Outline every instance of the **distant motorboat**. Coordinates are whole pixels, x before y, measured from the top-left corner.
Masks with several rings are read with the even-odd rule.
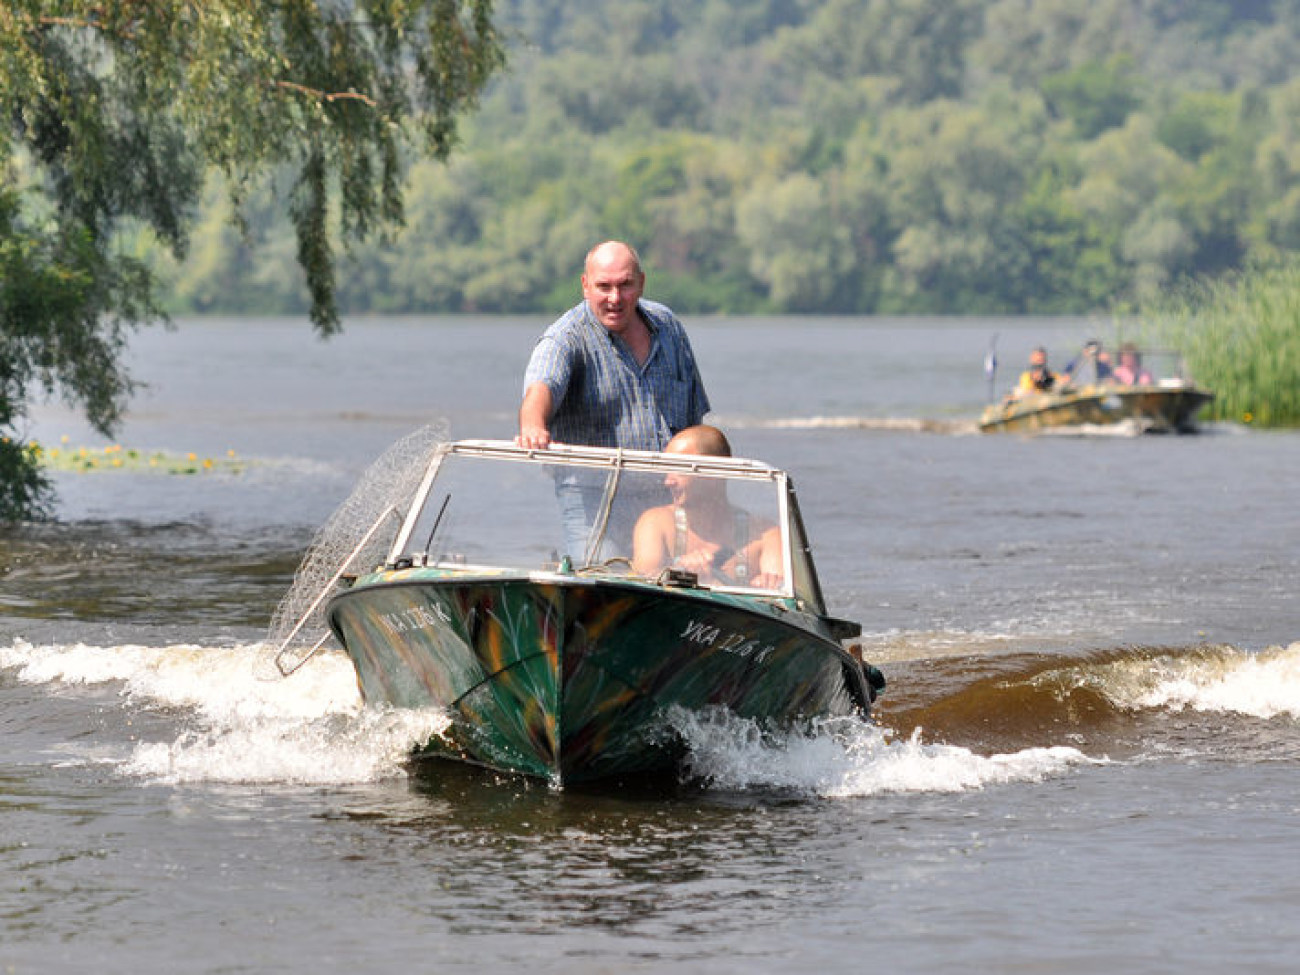
[[[1144,374],[1137,383],[1124,384],[1111,377],[1098,380],[1090,362],[1088,367],[1093,373],[1084,384],[1071,380],[1057,390],[1010,395],[1001,402],[990,404],[981,415],[979,426],[983,432],[1032,432],[1052,429],[1125,426],[1136,432],[1193,432],[1196,428],[1196,413],[1214,398],[1214,393],[1198,386],[1187,377],[1178,353],[1159,350],[1143,351]]]

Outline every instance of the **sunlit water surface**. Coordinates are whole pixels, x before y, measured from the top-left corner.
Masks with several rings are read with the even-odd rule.
[[[1037,342],[1064,356],[1103,326],[1079,321],[692,320],[689,325],[716,410],[736,449],[793,473],[832,610],[864,623],[863,646],[891,680],[872,727],[840,723],[774,740],[739,722],[684,726],[694,770],[710,784],[663,793],[571,792],[446,766],[414,769],[404,759],[411,744],[441,727],[445,716],[362,707],[348,662],[334,651],[280,680],[262,638],[309,540],[373,458],[414,427],[443,421],[455,437],[509,437],[524,361],[541,321],[454,319],[351,322],[341,339],[318,344],[301,321],[207,321],[140,335],[132,348],[137,378],[148,383],[120,435],[125,447],[240,460],[240,469],[196,474],[60,472],[60,521],[0,530],[0,970],[7,972],[738,971],[1292,972],[1300,922],[1300,522],[1300,436],[1219,425],[1185,437],[977,435],[973,422],[988,393],[980,362],[996,332],[1004,387]],[[49,445],[104,447],[74,415],[51,404],[38,409],[32,433]]]

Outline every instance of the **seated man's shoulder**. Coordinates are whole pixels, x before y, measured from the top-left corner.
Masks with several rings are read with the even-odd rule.
[[[675,530],[671,505],[649,508],[638,517],[633,532],[632,566],[635,571],[647,575],[655,574],[671,560],[671,539]]]
[[[637,529],[661,527],[672,527],[674,522],[673,505],[663,505],[647,509],[639,515],[636,525]]]

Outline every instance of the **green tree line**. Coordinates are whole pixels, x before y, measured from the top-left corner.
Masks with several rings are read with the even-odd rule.
[[[598,239],[618,236],[639,246],[651,274],[650,293],[686,311],[744,313],[1083,313],[1146,300],[1177,283],[1282,260],[1300,251],[1300,3],[1295,0],[554,0],[497,0],[494,15],[506,44],[509,67],[491,81],[450,162],[416,161],[408,172],[406,222],[395,234],[355,245],[339,265],[338,301],[345,312],[553,312],[571,301],[581,255]],[[308,301],[290,224],[272,203],[283,190],[270,178],[251,188],[241,236],[220,186],[209,188],[186,260],[156,264],[169,281],[168,306],[178,313],[302,312]]]

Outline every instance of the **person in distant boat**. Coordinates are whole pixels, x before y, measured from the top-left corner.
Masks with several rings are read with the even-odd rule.
[[[1152,374],[1142,366],[1140,352],[1133,343],[1124,343],[1119,350],[1119,362],[1114,371],[1115,380],[1122,385],[1151,385],[1153,381]]]
[[[669,567],[694,573],[700,582],[770,589],[782,587],[784,576],[780,529],[729,503],[724,480],[676,472],[664,477],[672,502],[646,510],[636,523],[633,539],[632,571],[652,577]],[[665,452],[730,457],[732,448],[721,430],[707,425],[695,425],[676,435],[665,448]]]
[[[1100,340],[1090,339],[1083,347],[1079,355],[1068,363],[1058,378],[1062,385],[1072,382],[1080,371],[1086,369],[1089,363],[1092,363],[1095,381],[1099,383],[1113,381],[1113,367],[1109,351],[1104,349]]]
[[[1034,393],[1049,392],[1064,384],[1059,377],[1051,371],[1048,365],[1048,357],[1045,348],[1037,347],[1030,353],[1029,368],[1021,374],[1017,386],[1012,395],[1018,397]]]
[[[667,306],[643,299],[645,274],[635,249],[617,240],[598,244],[587,256],[581,280],[583,300],[548,327],[535,346],[526,369],[516,445],[532,449],[547,448],[551,442],[660,451],[677,432],[701,422],[711,407],[684,326]]]
[[[1095,360],[1096,378],[1099,383],[1109,383],[1115,381],[1114,364],[1109,350],[1098,348]]]

